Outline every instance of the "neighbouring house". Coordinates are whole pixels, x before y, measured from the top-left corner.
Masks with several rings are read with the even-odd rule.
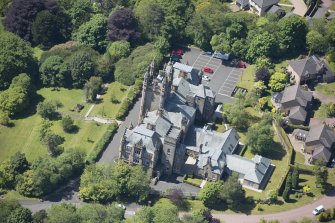
[[[279,4],[279,0],[236,0],[236,5],[240,7],[240,9],[252,8],[253,9],[257,12],[257,14],[261,16],[265,14],[267,10],[271,8],[272,6],[277,4],[278,2]]]
[[[319,125],[317,126],[312,126],[309,131],[306,138],[303,148],[306,153],[311,155],[309,162],[313,163],[317,160],[321,160],[325,162],[328,162],[334,149],[335,138],[335,134],[333,130],[329,127],[326,125]]]
[[[201,71],[195,69],[191,66],[177,62],[173,65],[174,70],[173,77],[174,78],[182,78],[186,79],[189,83],[196,85],[197,85],[200,83],[201,79]]]
[[[256,154],[252,160],[236,155],[227,155],[226,159],[227,167],[226,171],[230,174],[234,173],[238,173],[240,181],[244,186],[255,189],[261,189],[265,187],[271,175],[273,168],[272,168],[271,160],[267,158],[257,155]]]
[[[183,77],[174,77],[175,71],[171,61],[160,71],[156,73],[153,62],[150,66],[144,77],[140,112],[138,124],[134,127],[131,125],[125,131],[121,140],[121,144],[118,157],[131,165],[140,165],[150,172],[153,177],[159,177],[164,174],[166,175],[177,174],[192,174],[198,177],[212,181],[221,180],[223,173],[230,174],[234,169],[228,170],[227,156],[232,155],[239,146],[239,136],[234,128],[228,130],[223,133],[217,132],[212,130],[211,122],[203,127],[195,127],[195,121],[207,122],[211,121],[214,114],[214,106],[215,94],[208,87],[201,85],[194,85],[188,80]],[[258,172],[264,173],[263,164],[255,158],[252,162],[256,165],[249,165],[250,171],[257,173],[257,177],[252,177],[252,173],[243,174],[239,172],[241,180],[245,180],[243,184],[258,190],[264,183]],[[234,155],[235,158],[246,159],[240,156]]]
[[[334,81],[334,74],[327,63],[324,59],[321,59],[314,55],[313,56],[302,59],[294,60],[290,62],[288,67],[287,69],[291,74],[291,78],[294,78],[295,83],[299,85],[302,84],[310,83],[315,82],[325,82],[329,83]]]
[[[267,11],[267,13],[273,13],[277,15],[279,19],[280,18],[281,18],[285,16],[286,14],[285,10],[280,7],[281,6],[276,5],[272,5]]]
[[[291,85],[293,86],[286,87],[283,92],[277,93],[272,96],[272,102],[276,108],[280,112],[284,112],[286,116],[285,119],[293,124],[300,125],[305,124],[307,116],[307,112],[310,108],[313,97],[312,92],[307,91],[303,90],[301,86],[297,85]]]

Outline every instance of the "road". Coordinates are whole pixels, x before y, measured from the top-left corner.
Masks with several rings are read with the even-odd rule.
[[[103,153],[98,163],[111,163],[117,159],[118,158],[120,143],[122,137],[125,131],[125,129],[129,127],[129,126],[131,122],[133,126],[136,126],[138,122],[139,113],[140,109],[140,105],[141,99],[139,98],[132,109],[129,113],[124,122],[122,122],[112,140],[106,149]]]

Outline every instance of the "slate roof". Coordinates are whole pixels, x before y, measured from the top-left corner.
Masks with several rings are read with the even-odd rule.
[[[183,71],[187,73],[191,73],[193,69],[193,67],[188,65],[177,62],[175,64],[174,62],[173,68]]]
[[[297,120],[303,122],[306,120],[307,114],[306,110],[302,107],[301,106],[297,106],[290,109],[289,119],[293,120]]]
[[[305,76],[309,74],[316,74],[322,69],[323,61],[320,60],[317,56],[313,55],[313,56],[303,59],[298,60],[294,60],[289,63],[289,64],[292,68],[300,77]]]
[[[140,125],[135,127],[135,128],[131,130],[127,129],[125,133],[127,143],[134,146],[135,144],[142,143],[145,147],[147,152],[148,152],[153,154],[159,147],[160,149],[161,141],[159,135],[155,132],[146,128],[145,125]]]
[[[186,96],[192,94],[197,96],[203,98],[209,97],[214,98],[214,92],[208,87],[201,84],[199,85],[194,85],[190,83],[186,80],[184,78],[180,77],[181,78],[175,78],[173,81],[173,86],[176,86],[177,88],[177,93],[184,98],[186,98]]]
[[[323,146],[319,146],[321,147],[316,148],[313,153],[312,158],[314,160],[322,160],[326,162],[328,162],[331,156],[331,152],[326,148]]]
[[[291,85],[293,86],[286,87],[283,93],[283,95],[281,101],[282,104],[292,102],[296,102],[296,104],[302,106],[302,107],[306,107],[307,103],[311,101],[313,96],[312,97],[312,92],[309,92],[302,89],[301,86],[297,85]]]
[[[228,154],[232,154],[233,150],[238,142],[239,138],[235,129],[230,129],[223,133],[221,133],[204,128],[191,127],[188,132],[185,141],[186,148],[194,151],[199,152],[201,146],[202,151],[199,155],[197,164],[198,168],[203,169],[207,164],[210,157],[212,170],[214,173],[221,174],[224,169],[225,161],[225,156]]]
[[[239,173],[244,175],[244,179],[258,184],[262,184],[261,183],[269,168],[271,164],[271,160],[267,158],[257,155],[251,160],[237,155],[227,155],[227,166],[231,171]]]
[[[261,8],[266,8],[273,5],[278,3],[280,1],[278,0],[251,0]]]
[[[324,146],[325,148],[330,149],[335,142],[335,134],[328,126],[324,125],[320,125],[316,126],[312,126],[310,129],[305,142],[307,146],[312,145],[320,144]]]
[[[151,111],[153,112],[148,112],[146,116],[143,121],[146,125],[148,123],[155,126],[155,130],[161,137],[167,135],[168,131],[171,129],[172,125],[172,123],[164,116],[157,115],[157,111]]]
[[[285,14],[285,12],[280,6],[276,5],[272,5],[268,10],[267,12],[270,13],[277,13],[275,14],[280,13],[284,12]]]

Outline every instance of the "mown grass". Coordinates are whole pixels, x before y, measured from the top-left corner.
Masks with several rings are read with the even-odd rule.
[[[107,92],[103,95],[102,95],[100,103],[96,104],[94,108],[90,114],[90,116],[95,116],[104,117],[112,119],[114,119],[121,105],[122,100],[124,100],[128,92],[130,86],[126,86],[118,82],[114,82],[110,84],[109,84]],[[112,99],[116,99],[113,102]]]
[[[0,161],[7,159],[18,151],[25,153],[29,161],[32,161],[41,156],[48,155],[47,150],[44,145],[42,145],[39,139],[39,134],[42,118],[36,114],[26,114],[28,116],[13,120],[13,127],[0,126]],[[78,132],[74,133],[65,133],[62,128],[60,120],[52,121],[53,125],[51,130],[65,138],[65,142],[62,146],[66,149],[73,148],[77,148],[87,153],[88,154],[94,147],[97,142],[102,136],[107,129],[108,125],[99,124],[92,121],[85,121],[74,117],[75,124],[78,128]],[[45,99],[57,99],[62,102],[64,106],[58,110],[62,112],[71,113],[69,110],[74,104],[82,102],[81,90],[72,90],[62,89],[59,91],[54,91],[45,88],[38,91],[38,93]],[[83,114],[85,110],[80,113]]]
[[[243,74],[237,84],[238,87],[241,87],[247,89],[249,91],[251,91],[255,82],[254,80],[255,76],[256,69],[255,65],[250,65],[245,69],[244,70]]]
[[[324,84],[319,84],[315,87],[316,91],[324,95],[329,96],[335,96],[335,81],[334,83]]]

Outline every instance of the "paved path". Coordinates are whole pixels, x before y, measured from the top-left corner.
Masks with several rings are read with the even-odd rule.
[[[288,223],[294,220],[298,220],[304,217],[313,218],[312,211],[314,208],[320,205],[324,205],[325,208],[330,208],[335,206],[335,189],[333,189],[328,195],[310,204],[294,209],[283,212],[271,214],[263,215],[256,215],[234,214],[213,214],[213,217],[217,218],[227,223],[258,223],[259,219],[263,218],[269,220],[280,220],[281,223]]]
[[[327,96],[320,93],[316,91],[312,91],[313,93],[313,97],[318,99],[323,103],[335,103],[335,96]]]
[[[139,114],[140,108],[140,99],[138,99],[131,111],[129,113],[126,119],[119,127],[117,132],[114,136],[112,140],[102,155],[98,163],[111,163],[117,159],[118,157],[120,142],[126,128],[128,128],[131,122],[133,126],[137,125],[138,121]]]

